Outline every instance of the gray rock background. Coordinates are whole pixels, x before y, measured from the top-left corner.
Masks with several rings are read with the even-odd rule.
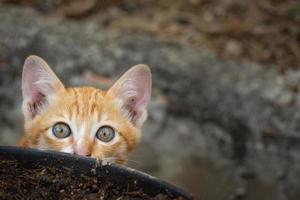
[[[90,77],[116,78],[130,66],[140,63],[145,63],[151,66],[153,77],[153,93],[148,121],[144,127],[142,142],[131,157],[129,165],[177,185],[205,199],[250,199],[295,200],[300,198],[300,141],[299,137],[300,121],[298,85],[300,81],[300,72],[290,70],[283,76],[279,76],[275,68],[268,66],[260,66],[254,63],[237,63],[220,60],[205,50],[161,40],[146,34],[126,34],[105,29],[95,21],[76,22],[46,18],[29,9],[1,6],[0,11],[0,139],[0,145],[14,145],[22,133],[23,125],[21,110],[21,89],[20,81],[23,62],[29,54],[37,54],[46,60],[68,86],[89,85],[105,88],[109,86]]]

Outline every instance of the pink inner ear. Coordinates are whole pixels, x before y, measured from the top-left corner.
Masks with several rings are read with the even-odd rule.
[[[27,58],[24,64],[22,80],[22,90],[24,101],[26,101],[26,108],[30,117],[30,118],[34,118],[38,113],[40,108],[45,104],[46,98],[45,100],[45,95],[42,91],[40,87],[36,83],[38,82],[39,78],[41,78],[38,73],[40,67],[37,62],[35,58]]]
[[[140,109],[144,109],[147,107],[149,100],[151,91],[150,87],[151,89],[149,78],[150,77],[145,74],[135,74],[136,76],[136,80],[131,82],[130,84],[135,84],[134,87],[130,86],[129,85],[127,89],[125,84],[124,86],[125,88],[124,89],[129,91],[133,89],[132,93],[136,95],[132,96],[128,101],[128,106],[132,107],[134,113]]]
[[[123,103],[123,107],[130,119],[133,124],[137,126],[141,126],[145,118],[147,112],[146,109],[150,98],[151,92],[151,75],[150,71],[148,67],[143,65],[139,65],[132,68],[123,75],[111,89],[114,90],[118,97]]]
[[[25,61],[23,69],[22,80],[22,91],[24,100],[25,108],[30,116],[28,117],[32,118],[36,116],[47,103],[47,97],[55,92],[55,90],[62,85],[56,76],[49,67],[45,61],[40,58],[36,56],[29,56]]]
[[[30,114],[30,117],[33,118],[39,113],[40,109],[41,107],[42,109],[42,106],[46,104],[46,99],[44,95],[42,94],[37,94],[34,99],[33,99],[27,103],[28,110]]]
[[[22,80],[23,80],[22,86],[23,97],[26,98],[26,97],[31,99],[33,102],[35,98],[40,93],[38,87],[35,85],[34,84],[37,80],[37,76],[32,70],[32,68],[26,67],[28,68],[24,69],[23,74]]]

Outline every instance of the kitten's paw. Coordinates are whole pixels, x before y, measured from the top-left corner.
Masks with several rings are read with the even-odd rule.
[[[109,160],[105,159],[103,159],[101,163],[102,165],[103,166],[110,165],[110,164]]]
[[[96,158],[96,160],[95,164],[96,168],[97,168],[102,166],[102,160]]]

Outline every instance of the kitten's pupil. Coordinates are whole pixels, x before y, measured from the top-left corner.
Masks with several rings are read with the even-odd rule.
[[[105,130],[103,133],[103,137],[106,138],[107,138],[107,132]]]
[[[61,135],[64,131],[65,130],[61,127],[57,128],[56,127],[56,132]]]

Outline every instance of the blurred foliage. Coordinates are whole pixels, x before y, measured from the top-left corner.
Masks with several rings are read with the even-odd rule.
[[[145,0],[141,1],[137,0],[58,0],[54,1],[46,0],[0,0],[0,2],[32,6],[43,13],[58,17],[85,20],[98,19],[106,28],[120,31],[137,32],[147,32],[162,38],[187,43],[196,47],[209,49],[225,59],[256,61],[261,63],[276,64],[280,72],[285,72],[287,68],[291,67],[296,68],[300,68],[300,3],[296,0],[185,0]]]

